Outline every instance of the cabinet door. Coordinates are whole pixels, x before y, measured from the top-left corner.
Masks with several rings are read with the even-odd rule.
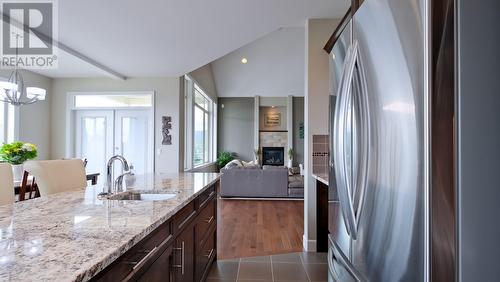
[[[216,254],[216,241],[215,243],[216,237],[216,230],[214,225],[209,232],[209,233],[201,245],[196,245],[196,268],[195,275],[196,281],[202,281],[204,277],[207,273],[207,268],[210,262],[215,258]]]
[[[171,268],[172,270],[172,263],[173,247],[169,246],[150,266],[136,281],[143,281],[154,282],[158,281],[167,282],[173,281],[172,273]]]
[[[192,224],[191,224],[180,233],[175,241],[174,253],[174,257],[175,263],[174,262],[175,282],[190,282],[194,281],[194,228]]]

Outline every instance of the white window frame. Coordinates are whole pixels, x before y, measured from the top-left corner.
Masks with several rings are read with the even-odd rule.
[[[207,93],[200,84],[196,82],[193,78],[188,75],[185,75],[184,99],[185,107],[184,115],[185,125],[184,168],[185,171],[213,164],[216,160],[216,146],[217,142],[216,138],[217,134],[217,104],[205,93]],[[202,110],[203,112],[208,114],[209,121],[208,122],[208,160],[206,160],[201,164],[194,165],[194,154],[195,150],[194,145],[194,132],[195,124],[194,111],[195,107]],[[194,98],[196,89],[208,102],[208,110],[204,109],[196,104]]]

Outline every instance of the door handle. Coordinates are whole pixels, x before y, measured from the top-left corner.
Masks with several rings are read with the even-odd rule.
[[[181,251],[181,264],[179,265],[174,265],[175,268],[181,268],[181,274],[184,275],[185,267],[185,243],[183,240],[181,243],[181,248],[174,248],[174,250],[179,251]]]
[[[208,260],[212,255],[214,251],[214,249],[212,248],[209,253],[210,254],[205,255],[206,258],[207,256]]]
[[[157,248],[157,246],[155,246],[152,250],[147,253],[147,255],[143,257],[140,261],[136,263],[137,262],[133,262],[130,264],[134,264],[133,269],[134,270],[140,266],[152,256],[155,252]]]

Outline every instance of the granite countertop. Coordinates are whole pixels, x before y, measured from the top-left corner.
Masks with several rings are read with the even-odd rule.
[[[329,185],[329,178],[328,173],[314,173],[312,174],[313,178],[314,178],[319,181],[326,185]]]
[[[136,183],[129,188],[134,190],[161,191],[174,191],[178,193],[177,197],[164,201],[134,201],[100,200],[96,197],[103,189],[99,185],[89,187],[85,190],[59,193],[44,197],[8,205],[0,206],[0,281],[86,281],[103,269],[155,229],[216,181],[220,178],[218,173],[178,173],[137,176]]]

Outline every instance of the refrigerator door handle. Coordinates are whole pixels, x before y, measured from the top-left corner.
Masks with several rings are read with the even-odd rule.
[[[345,147],[344,142],[343,129],[345,126],[345,107],[346,99],[344,92],[346,81],[347,67],[351,59],[351,48],[349,48],[346,54],[341,77],[337,94],[337,101],[335,109],[333,129],[333,155],[335,178],[339,200],[342,207],[342,201],[345,201],[345,197],[341,197],[341,190],[343,191],[346,185],[345,164],[343,155],[345,154],[344,149]],[[350,225],[348,224],[347,213],[341,208],[344,221],[348,234],[352,233]]]
[[[334,157],[336,165],[335,170],[337,178],[337,189],[345,224],[348,232],[352,239],[357,239],[357,223],[354,211],[352,195],[352,181],[348,177],[349,172],[346,163],[346,153],[345,142],[347,127],[347,118],[349,102],[351,98],[347,95],[351,95],[352,82],[357,56],[357,42],[355,41],[348,50],[344,67],[343,74],[339,91],[340,103],[339,110],[336,114],[336,125],[335,132],[337,144],[335,146],[335,153]]]
[[[359,166],[358,164],[359,171],[357,176],[358,182],[356,183],[359,189],[356,192],[360,195],[355,195],[353,202],[353,207],[354,205],[358,208],[355,210],[356,224],[357,226],[359,220],[364,200],[364,195],[368,185],[369,167],[371,153],[370,152],[371,129],[370,126],[370,118],[368,87],[367,89],[365,74],[359,50],[359,46],[356,40],[356,54],[355,59],[358,71],[357,81],[358,85],[359,100],[360,114],[360,134],[361,132],[360,141],[360,153]]]
[[[368,281],[351,263],[347,257],[343,253],[340,249],[335,241],[329,235],[329,246],[330,244],[328,255],[328,260],[327,258],[329,270],[333,276],[337,279],[356,282],[363,282]],[[335,267],[335,263],[339,265],[346,271],[339,270]],[[341,273],[347,271],[349,277],[347,277]]]

